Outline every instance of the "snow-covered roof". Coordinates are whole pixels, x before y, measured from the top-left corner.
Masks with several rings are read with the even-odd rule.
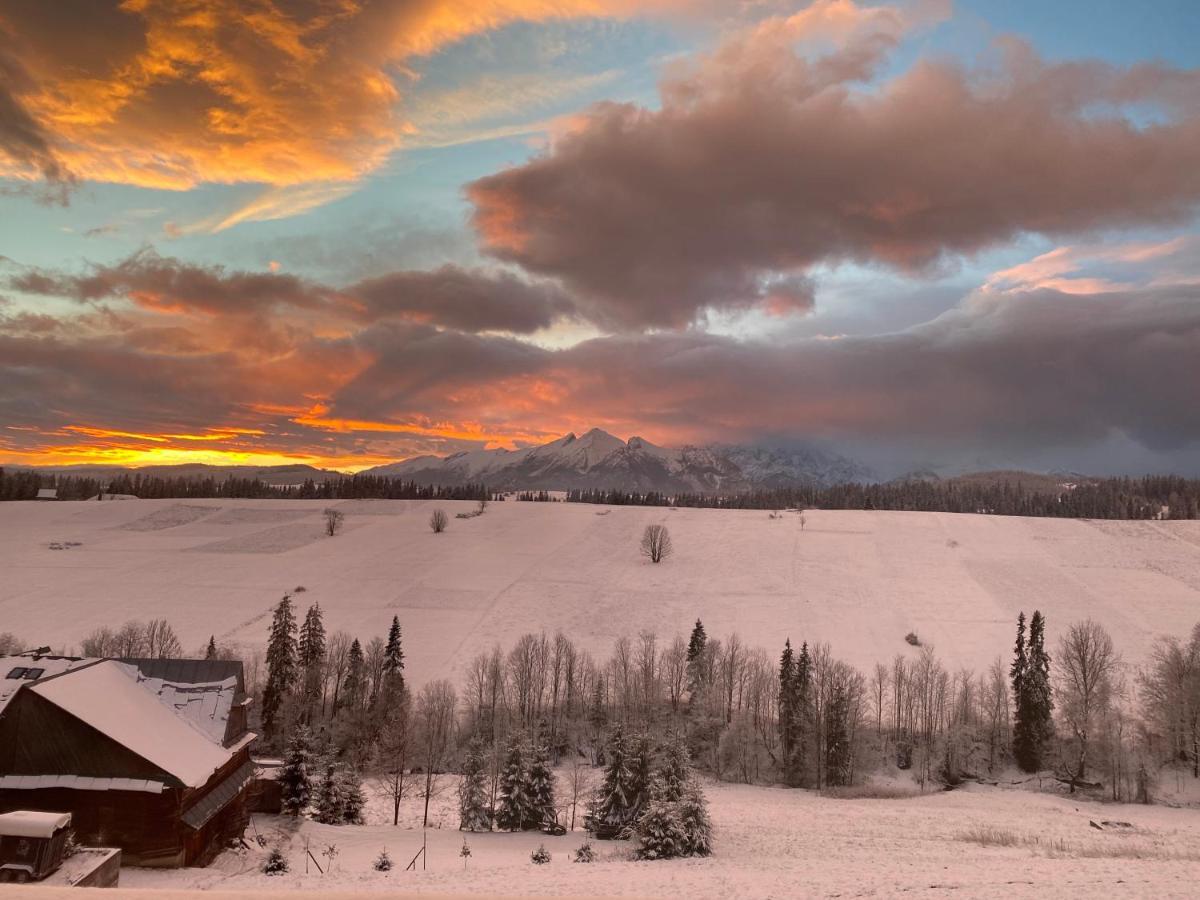
[[[42,500],[50,499],[49,500],[57,499],[57,489],[53,488],[40,488],[37,493],[37,499]]]
[[[54,789],[58,788],[75,790],[140,792],[161,794],[167,786],[161,781],[146,779],[113,778],[69,775],[0,775],[0,789],[29,790]]]
[[[188,716],[180,714],[156,694],[139,683],[139,673],[135,667],[112,660],[105,660],[62,677],[36,682],[29,687],[32,691],[177,778],[189,787],[201,786],[230,759],[231,753]]]
[[[236,679],[232,677],[221,682],[198,684],[176,684],[160,678],[146,678],[139,673],[136,677],[142,685],[156,696],[161,703],[186,720],[209,739],[219,744],[223,743],[230,711],[236,695],[237,686]]]
[[[39,656],[27,654],[19,656],[0,656],[0,713],[2,715],[7,704],[22,686],[79,668],[95,664],[99,660],[61,656]]]
[[[71,821],[71,814],[33,811],[15,811],[0,815],[0,835],[31,838],[50,838],[60,829],[67,827]]]

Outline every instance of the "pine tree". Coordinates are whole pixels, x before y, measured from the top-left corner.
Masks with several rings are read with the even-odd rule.
[[[289,864],[280,847],[277,846],[272,848],[263,869],[264,873],[270,876],[285,874],[289,871]]]
[[[499,797],[496,812],[496,819],[498,827],[505,830],[514,831],[524,829],[534,816],[532,800],[529,789],[528,776],[527,749],[519,739],[514,738],[508,749],[504,766],[499,777]]]
[[[305,720],[311,721],[313,709],[320,699],[322,684],[322,670],[326,655],[326,637],[319,603],[316,603],[307,610],[304,622],[300,630],[298,645],[298,660],[302,678]]]
[[[528,779],[532,818],[537,825],[556,821],[555,794],[555,783],[548,748],[543,746],[536,751],[528,773]]]
[[[278,737],[282,707],[285,699],[295,685],[297,673],[296,621],[293,614],[289,595],[285,595],[275,610],[269,636],[267,655],[268,676],[263,694],[262,721],[264,734],[269,741],[273,741]]]
[[[486,781],[486,765],[483,742],[476,736],[470,742],[464,762],[459,787],[460,829],[474,832],[491,830]]]
[[[594,829],[600,837],[612,837],[617,835],[629,825],[633,817],[635,799],[627,743],[619,725],[614,731],[606,747],[606,765],[603,779],[594,799],[592,818]]]
[[[289,742],[283,764],[278,776],[281,787],[283,810],[292,816],[299,816],[308,805],[311,797],[312,786],[308,771],[308,765],[310,750],[310,737],[307,727],[299,726]]]
[[[215,640],[215,635],[211,635],[205,651],[205,660],[213,660],[217,659],[218,653],[217,646]]]

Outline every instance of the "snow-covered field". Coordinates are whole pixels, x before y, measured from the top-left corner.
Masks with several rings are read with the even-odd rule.
[[[1200,874],[1200,815],[1195,810],[1094,804],[1016,790],[976,787],[897,800],[840,800],[784,789],[705,782],[716,832],[715,855],[709,859],[633,862],[625,842],[595,842],[600,858],[590,865],[571,863],[571,854],[585,840],[582,831],[555,838],[534,833],[466,835],[472,854],[465,868],[459,855],[465,835],[456,830],[453,779],[448,777],[430,820],[427,867],[422,871],[403,871],[422,844],[419,797],[405,802],[399,829],[394,827],[382,800],[371,804],[367,826],[328,826],[269,816],[256,817],[255,830],[284,848],[292,869],[286,876],[266,876],[260,872],[266,851],[229,852],[207,870],[123,869],[121,887],[139,889],[197,888],[240,891],[255,897],[270,890],[408,891],[426,893],[705,898],[785,898],[811,896],[1097,897],[1193,897]],[[327,863],[321,851],[331,843],[339,849],[331,871],[323,876],[312,863],[304,867],[305,842],[323,868]],[[396,866],[390,873],[375,872],[371,864],[385,847]],[[553,857],[547,866],[532,865],[529,854],[543,842]],[[983,845],[974,838],[980,833],[1019,842],[1012,846]],[[1127,821],[1133,828],[1094,829],[1088,821]]]
[[[702,618],[710,636],[732,633],[774,652],[785,638],[831,642],[835,653],[864,668],[911,649],[903,640],[913,630],[951,664],[983,669],[997,654],[1009,656],[1017,611],[1044,610],[1051,641],[1071,621],[1090,616],[1105,624],[1128,661],[1142,660],[1157,634],[1185,635],[1200,617],[1200,522],[1076,521],[926,513],[815,511],[773,519],[766,512],[613,507],[568,504],[494,503],[482,518],[456,519],[469,502],[363,501],[332,503],[345,514],[345,532],[331,539],[322,533],[322,501],[128,501],[80,503],[8,503],[0,505],[0,629],[57,649],[71,648],[93,627],[161,616],[170,620],[188,648],[200,648],[209,636],[254,646],[265,642],[270,611],[284,592],[303,586],[297,604],[322,603],[328,629],[345,629],[365,639],[384,634],[393,614],[401,617],[410,680],[460,675],[473,655],[497,642],[507,646],[524,631],[561,629],[594,653],[606,656],[615,637],[651,628],[666,639]],[[656,567],[638,555],[636,544],[646,523],[668,524],[676,554]],[[434,536],[426,524],[435,505],[451,513],[449,531]]]

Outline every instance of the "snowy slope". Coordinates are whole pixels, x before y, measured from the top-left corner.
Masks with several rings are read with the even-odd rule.
[[[1070,622],[1091,616],[1106,625],[1129,662],[1143,660],[1157,634],[1185,635],[1200,617],[1200,521],[1116,522],[862,511],[809,511],[805,529],[793,513],[776,520],[759,511],[640,508],[566,504],[496,503],[479,519],[454,519],[472,504],[443,503],[452,522],[446,534],[433,535],[426,524],[434,504],[420,501],[344,501],[345,532],[333,539],[322,535],[321,501],[160,501],[109,503],[0,503],[0,629],[58,649],[73,646],[91,629],[135,618],[168,617],[188,648],[200,648],[210,635],[255,647],[265,642],[270,610],[284,592],[304,585],[298,604],[322,603],[328,630],[344,629],[365,639],[384,634],[393,614],[403,622],[410,675],[417,683],[436,676],[460,677],[472,656],[498,642],[507,647],[523,632],[562,629],[593,653],[606,658],[616,637],[652,628],[666,641],[701,617],[713,636],[739,632],[744,641],[775,654],[784,639],[831,642],[836,653],[864,668],[915,651],[903,639],[912,629],[951,664],[983,669],[998,655],[1009,656],[1016,613],[1038,607],[1046,613],[1051,642]],[[638,555],[637,542],[646,524],[667,523],[677,552],[655,567]],[[81,542],[70,550],[50,550],[51,542]]]
[[[847,458],[809,447],[793,450],[715,445],[704,447],[662,448],[636,436],[625,442],[597,428],[578,437],[572,433],[547,444],[513,451],[503,449],[470,451],[445,457],[423,456],[368,470],[368,474],[387,475],[429,483],[452,484],[483,482],[496,489],[526,489],[617,488],[625,490],[689,491],[742,491],[755,487],[777,487],[801,484],[827,485],[871,478],[870,472]]]

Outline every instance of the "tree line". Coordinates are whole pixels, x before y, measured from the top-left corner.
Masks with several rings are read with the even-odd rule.
[[[173,476],[149,475],[142,473],[124,473],[108,479],[82,475],[45,473],[28,469],[10,470],[0,469],[0,501],[35,500],[39,489],[54,488],[61,500],[103,500],[112,495],[132,496],[142,499],[306,499],[326,500],[371,499],[470,500],[503,500],[503,495],[493,495],[485,485],[472,483],[458,486],[425,485],[386,476],[362,475],[340,476],[320,481],[309,479],[296,485],[272,484],[257,478]]]
[[[567,492],[567,501],[592,504],[776,510],[798,508],[949,512],[1044,517],[1116,519],[1195,519],[1200,517],[1200,480],[1172,476],[1149,476],[1140,478],[1108,478],[1060,485],[1052,489],[1039,482],[1006,479],[993,483],[969,480],[930,481],[908,480],[880,484],[848,483],[826,487],[808,486],[749,491],[735,494],[641,492],[601,489],[577,489]]]

